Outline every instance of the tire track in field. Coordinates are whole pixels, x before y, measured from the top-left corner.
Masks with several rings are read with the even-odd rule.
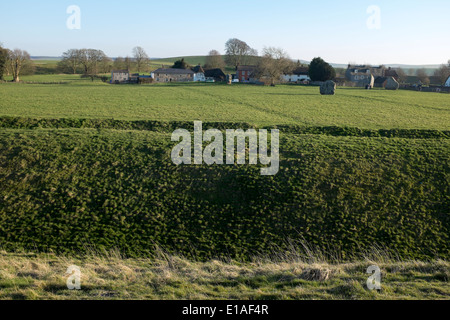
[[[244,102],[237,99],[232,99],[233,96],[227,96],[227,100],[232,101],[234,104],[239,105],[246,107],[249,107],[260,112],[261,112],[266,115],[269,114],[273,114],[279,117],[283,118],[284,121],[287,121],[287,123],[292,122],[288,120],[295,120],[301,123],[304,123],[304,119],[300,117],[292,115],[289,115],[282,112],[271,109],[265,108],[258,105],[252,104],[249,102]],[[191,87],[188,89],[194,90],[196,93],[201,94],[205,96],[212,97],[216,99],[218,98],[218,96],[204,91],[198,90],[200,88],[195,88]],[[183,87],[181,88],[184,90],[188,90],[187,88]],[[219,99],[224,100],[226,100],[220,97],[219,98]]]
[[[401,100],[397,100],[396,102],[395,100],[395,104],[401,104],[402,106],[411,107],[416,107],[424,109],[431,109],[439,111],[450,111],[450,109],[448,108],[443,107],[443,108],[428,106],[420,104],[412,104],[405,102]],[[373,100],[385,103],[393,104],[394,103],[392,100],[388,100],[384,98],[374,97],[363,96],[353,95],[344,95],[347,97],[362,99],[366,100],[367,99]]]

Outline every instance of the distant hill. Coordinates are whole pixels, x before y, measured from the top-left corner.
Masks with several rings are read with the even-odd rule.
[[[172,64],[177,61],[183,59],[189,64],[194,66],[199,64],[204,65],[206,61],[206,56],[184,56],[180,57],[175,57],[163,58],[151,59],[152,64],[160,63],[163,64]]]
[[[173,63],[178,60],[185,59],[186,62],[192,65],[204,64],[206,60],[206,56],[181,56],[177,57],[157,58],[151,58],[152,63]],[[385,66],[394,68],[415,69],[421,68],[430,69],[436,69],[440,67],[440,64],[418,65],[411,65],[395,63],[393,64],[384,64]],[[61,60],[61,57],[53,56],[31,56],[31,60]],[[332,61],[331,65],[336,68],[347,68],[348,64],[338,63],[333,63]],[[301,64],[309,64],[310,61],[300,59]],[[295,61],[298,61],[298,59],[291,59]],[[112,57],[113,60],[117,57]]]
[[[45,60],[56,61],[63,59],[60,57],[43,56],[31,56],[31,60],[37,61],[41,60]]]

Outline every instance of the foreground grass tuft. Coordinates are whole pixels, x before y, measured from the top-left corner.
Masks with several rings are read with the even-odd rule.
[[[169,255],[160,250],[156,256],[150,259],[126,259],[116,252],[105,254],[92,254],[77,258],[52,254],[10,253],[0,250],[0,299],[130,299],[239,299],[246,300],[261,299],[265,300],[282,299],[288,300],[317,299],[450,299],[449,277],[450,273],[450,262],[440,260],[431,262],[384,260],[378,263],[368,259],[351,263],[332,263],[322,262],[310,263],[288,259],[283,262],[278,259],[256,259],[247,263],[213,260],[206,262],[196,262],[177,256]],[[382,269],[382,291],[368,291],[366,283],[368,277],[367,268],[375,264]],[[81,290],[75,291],[68,290],[66,284],[68,276],[65,271],[71,264],[81,267]]]

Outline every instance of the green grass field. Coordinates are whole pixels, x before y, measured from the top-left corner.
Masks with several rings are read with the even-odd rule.
[[[0,243],[3,250],[0,263],[16,266],[0,273],[0,288],[6,289],[2,298],[36,299],[50,297],[73,298],[197,298],[272,299],[334,298],[352,299],[443,298],[448,295],[448,262],[450,255],[449,179],[450,147],[450,95],[432,93],[338,88],[337,96],[321,96],[317,87],[282,85],[275,87],[210,84],[113,85],[69,75],[37,75],[22,78],[35,84],[0,83]],[[175,166],[170,159],[172,131],[178,128],[191,129],[194,120],[203,120],[206,128],[279,128],[281,132],[280,149],[280,173],[271,177],[261,177],[257,166]],[[88,247],[105,253],[115,249],[136,260],[117,261],[107,266],[104,273],[90,270],[91,289],[76,296],[63,289],[55,272],[37,257],[34,263],[42,267],[30,271],[13,252],[25,250],[71,255],[85,254]],[[309,244],[322,259],[321,266],[336,271],[335,276],[324,282],[308,281],[302,276],[304,269],[315,268],[308,260],[295,272],[290,262],[265,263],[263,271],[251,263],[255,255],[260,257],[275,252],[284,257],[298,254],[299,242]],[[396,257],[383,265],[390,270],[403,270],[391,276],[385,292],[378,296],[363,288],[364,254],[379,246]],[[140,274],[143,257],[159,264],[155,245],[163,247],[171,256],[181,254],[187,258],[173,258],[185,267],[151,268]],[[117,273],[138,279],[128,295],[123,288],[128,279],[117,282]],[[202,270],[211,268],[215,257],[231,263],[219,262],[215,276],[208,278]],[[231,278],[233,285],[220,285],[228,276],[225,268],[248,275]],[[206,281],[189,286],[193,277],[205,277]],[[148,281],[155,281],[151,291],[143,288]],[[158,274],[170,274],[171,282]],[[90,268],[93,263],[79,260]],[[104,288],[97,283],[107,283]]]
[[[335,97],[324,97],[319,95],[317,87],[279,86],[275,88],[240,85],[229,86],[225,85],[201,84],[148,85],[138,86],[128,85],[112,86],[98,81],[93,83],[75,76],[64,75],[55,77],[38,76],[22,79],[32,81],[44,81],[44,77],[57,81],[70,82],[62,85],[49,85],[45,84],[25,85],[5,83],[0,85],[0,93],[3,98],[0,102],[0,116],[14,116],[36,118],[81,118],[131,120],[186,121],[201,120],[211,122],[243,122],[256,125],[279,125],[284,124],[308,126],[342,126],[366,129],[425,129],[448,130],[450,121],[449,105],[450,97],[444,94],[425,93],[404,91],[392,92],[381,90],[368,91],[351,88],[341,88]]]

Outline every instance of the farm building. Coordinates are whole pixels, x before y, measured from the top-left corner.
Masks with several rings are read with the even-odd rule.
[[[360,87],[364,87],[368,85],[374,86],[375,79],[379,77],[385,77],[385,66],[374,67],[366,65],[348,65],[348,67],[345,75],[347,80],[353,82],[356,86]]]
[[[129,78],[129,83],[139,83],[140,76],[139,73],[134,73],[136,74],[131,74]]]
[[[152,72],[152,78],[153,78],[155,82],[190,82],[194,81],[194,75],[195,75],[194,71],[193,71],[189,69],[181,69],[169,68],[165,69],[161,68]]]
[[[193,81],[196,82],[204,82],[206,81],[205,72],[203,68],[199,65],[191,69],[194,73],[194,77]]]
[[[390,67],[387,69],[383,66],[375,67],[364,65],[360,66],[348,65],[348,68],[346,72],[346,79],[351,82],[355,83],[356,86],[363,87],[370,84],[373,87],[383,87],[383,85],[389,77],[393,77],[397,81],[399,80],[399,76],[396,70],[395,70]]]
[[[449,76],[444,85],[444,87],[450,87],[450,76]]]
[[[374,87],[382,88],[384,87],[386,82],[388,78],[386,77],[377,77],[374,82]]]
[[[238,66],[236,75],[237,79],[241,82],[251,82],[255,80],[252,77],[253,74],[256,69],[256,66]]]
[[[226,76],[222,70],[218,68],[214,69],[211,69],[205,70],[205,77],[208,78],[214,79],[217,82],[221,82],[226,80]]]
[[[311,80],[309,76],[309,69],[306,67],[299,67],[297,68],[291,72],[282,76],[282,81],[287,82],[292,82],[309,81]]]
[[[130,74],[129,70],[113,70],[111,76],[111,83],[115,84],[124,83],[128,83],[130,80]]]

